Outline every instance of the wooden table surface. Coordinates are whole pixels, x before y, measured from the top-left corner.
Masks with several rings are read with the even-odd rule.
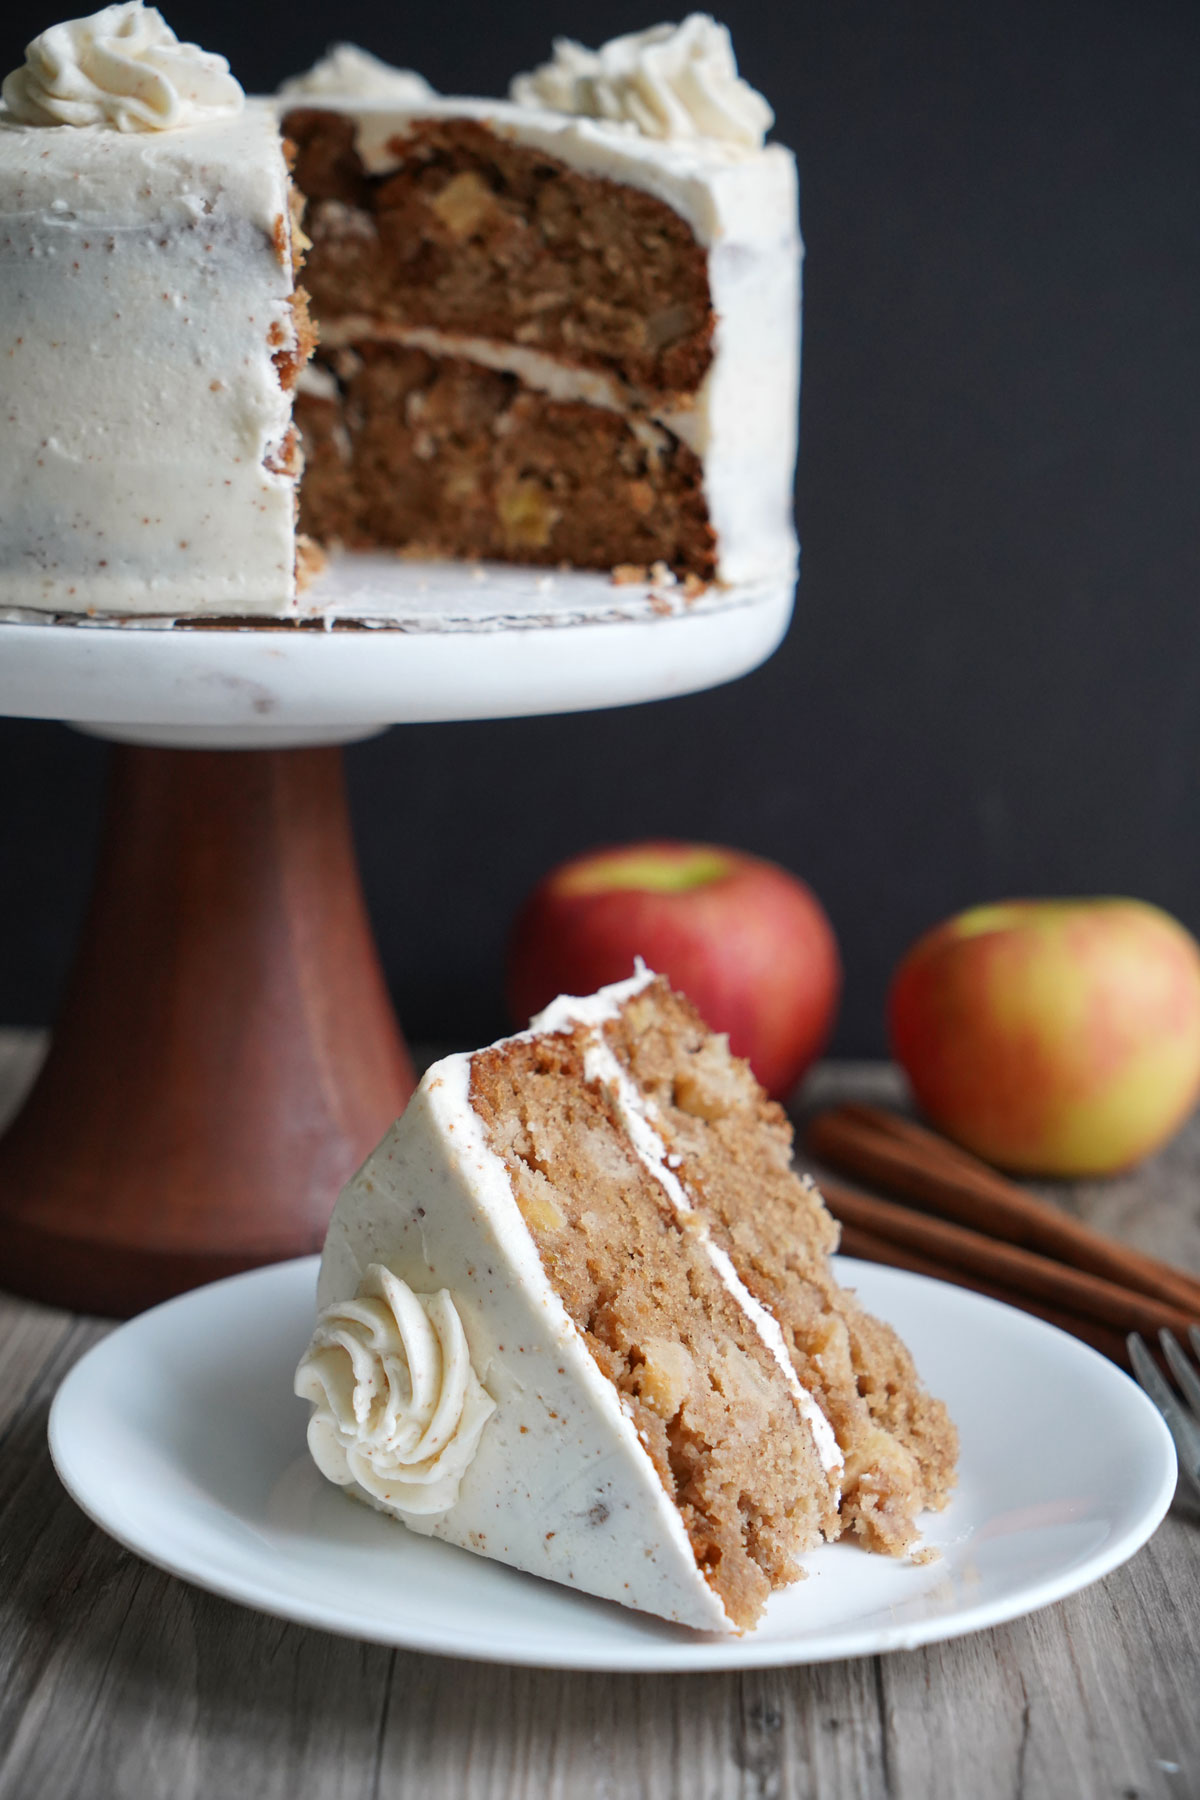
[[[631,1676],[559,1673],[466,1663],[360,1644],[277,1621],[203,1593],[144,1564],[96,1530],[61,1490],[45,1448],[48,1403],[65,1372],[111,1326],[0,1295],[0,1800],[353,1800],[402,1795],[451,1800],[600,1800],[622,1795],[708,1800],[819,1796],[824,1800],[1138,1799],[1200,1797],[1200,1526],[1177,1506],[1134,1561],[1081,1595],[1005,1627],[921,1650],[820,1666],[689,1676]],[[1153,1163],[1129,1178],[1058,1192],[1074,1210],[1131,1241],[1200,1270],[1200,1119]],[[803,1098],[880,1097],[895,1091],[883,1067],[840,1064],[819,1071]],[[37,1038],[0,1032],[0,1117],[14,1105],[37,1060]]]

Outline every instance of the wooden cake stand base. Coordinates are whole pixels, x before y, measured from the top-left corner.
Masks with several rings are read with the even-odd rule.
[[[45,1066],[17,1119],[0,1142],[0,1285],[51,1304],[123,1316],[212,1278],[319,1249],[337,1191],[404,1106],[415,1079],[391,1006],[363,901],[347,811],[340,749],[182,750],[120,746],[115,751],[109,807],[95,888],[65,1006]]]

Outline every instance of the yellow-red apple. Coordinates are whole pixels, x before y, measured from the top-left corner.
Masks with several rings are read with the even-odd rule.
[[[1070,1177],[1108,1173],[1133,1165],[1162,1144],[1180,1126],[1200,1098],[1200,946],[1181,925],[1158,908],[1132,899],[1010,901],[976,908],[950,919],[921,938],[902,960],[891,985],[888,1007],[892,1047],[925,1113],[943,1132],[986,1159],[1013,1172]]]
[[[688,996],[714,1031],[727,1032],[733,1052],[748,1059],[761,1084],[776,1098],[786,1094],[828,1040],[840,995],[841,971],[835,935],[822,907],[805,883],[773,863],[718,846],[655,840],[590,852],[555,868],[533,891],[519,913],[509,942],[507,996],[514,1020],[521,1025],[560,993],[584,994],[630,975],[637,955]]]

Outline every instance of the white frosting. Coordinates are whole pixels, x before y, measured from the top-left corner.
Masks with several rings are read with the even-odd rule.
[[[240,111],[245,98],[225,59],[179,40],[156,8],[143,6],[140,0],[122,0],[91,15],[52,26],[26,46],[26,63],[3,80],[3,101],[16,120],[39,127],[104,125],[122,132],[154,132],[190,126]]]
[[[709,250],[709,285],[717,320],[712,364],[696,399],[694,415],[677,421],[667,412],[662,420],[695,448],[704,465],[704,491],[717,540],[719,575],[726,582],[757,580],[795,569],[798,554],[794,522],[800,355],[801,247],[798,238],[768,247],[749,248],[726,236]]]
[[[353,44],[339,43],[330,46],[326,54],[306,72],[283,82],[277,91],[285,99],[325,99],[333,96],[348,99],[389,99],[401,104],[418,104],[436,91],[416,72],[391,65]]]
[[[275,468],[292,415],[272,355],[293,345],[287,175],[273,106],[250,101],[241,113],[179,131],[145,132],[19,126],[0,113],[0,367],[4,368],[5,422],[0,441],[0,600],[7,605],[68,612],[285,614],[294,608],[294,477]]]
[[[607,371],[564,362],[556,356],[508,341],[489,339],[433,327],[409,325],[347,313],[329,322],[322,330],[322,346],[332,349],[367,340],[396,343],[441,357],[461,358],[493,370],[517,375],[524,385],[559,401],[579,401],[622,413],[635,406],[647,406],[646,397]]]
[[[516,375],[525,387],[560,403],[583,403],[622,414],[639,440],[657,447],[667,442],[653,426],[663,426],[705,461],[710,445],[709,419],[703,389],[698,401],[689,396],[675,396],[675,404],[657,404],[652,397],[606,371],[562,361],[558,357],[517,344],[428,327],[373,320],[365,315],[345,314],[322,329],[322,344],[331,350],[368,340],[396,343],[440,357],[463,359],[490,370]],[[321,367],[301,375],[300,387],[316,397],[337,398],[337,382]]]
[[[311,1454],[322,1474],[338,1485],[358,1484],[375,1502],[400,1516],[444,1513],[457,1502],[462,1479],[477,1453],[480,1435],[496,1407],[472,1368],[465,1333],[450,1293],[418,1294],[383,1265],[372,1264],[352,1299],[332,1303],[321,1312],[312,1339],[296,1371],[295,1392],[314,1406],[307,1433]]]
[[[554,1033],[571,1030],[575,1025],[598,1027],[604,1023],[618,1018],[624,1005],[657,978],[655,971],[649,969],[641,957],[637,955],[633,975],[618,983],[608,984],[589,996],[560,995],[534,1016],[527,1031],[518,1035],[522,1038],[529,1038],[544,1032]]]
[[[661,25],[613,39],[594,52],[569,39],[556,39],[552,61],[512,81],[510,95],[519,104],[632,125],[647,137],[658,139],[706,138],[752,150],[760,149],[775,116],[765,99],[738,75],[729,31],[706,14],[691,14],[679,25]]]

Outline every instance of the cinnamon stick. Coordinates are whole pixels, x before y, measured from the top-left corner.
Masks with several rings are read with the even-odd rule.
[[[1123,1285],[898,1204],[854,1191],[828,1182],[821,1188],[830,1209],[843,1224],[938,1262],[948,1268],[1002,1286],[1023,1302],[1033,1299],[1062,1313],[1087,1319],[1122,1336],[1133,1329],[1152,1336],[1162,1325],[1184,1334],[1192,1320],[1200,1320],[1200,1308],[1182,1310]]]
[[[1119,1332],[1007,1289],[1002,1284],[953,1268],[915,1250],[895,1243],[857,1227],[847,1225],[843,1228],[841,1249],[847,1255],[943,1280],[1006,1303],[1037,1316],[1076,1337],[1123,1367],[1128,1368],[1129,1362],[1125,1341]]]
[[[1200,1316],[1200,1280],[1110,1238],[1014,1184],[967,1153],[911,1121],[875,1108],[858,1105],[837,1107],[817,1115],[807,1128],[806,1145],[822,1162],[977,1231],[1150,1296],[1193,1317]]]

